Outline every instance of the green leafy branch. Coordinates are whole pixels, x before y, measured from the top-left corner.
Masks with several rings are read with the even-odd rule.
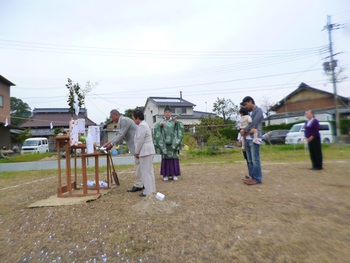
[[[79,83],[75,83],[69,78],[68,77],[68,82],[66,85],[66,86],[69,91],[69,96],[67,101],[69,108],[69,112],[71,112],[72,116],[75,111],[74,108],[75,96],[73,95],[76,95],[78,102],[79,108],[81,108],[84,104],[84,99],[85,99],[80,86]]]

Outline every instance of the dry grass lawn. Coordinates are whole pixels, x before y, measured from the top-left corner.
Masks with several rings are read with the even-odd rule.
[[[309,171],[310,161],[303,151],[278,158],[275,152],[262,153],[263,184],[252,186],[243,185],[242,179],[246,173],[246,167],[239,152],[218,157],[184,159],[182,163],[182,175],[178,181],[163,181],[159,175],[159,164],[155,165],[156,183],[157,190],[167,197],[163,202],[156,200],[153,195],[142,199],[137,193],[127,193],[126,189],[132,186],[134,177],[132,167],[117,167],[121,185],[95,201],[81,205],[36,208],[32,209],[26,208],[30,204],[56,194],[57,180],[55,171],[36,171],[0,174],[0,262],[221,262],[349,262],[350,254],[350,149],[345,149],[342,155],[329,153],[325,155],[324,171]]]

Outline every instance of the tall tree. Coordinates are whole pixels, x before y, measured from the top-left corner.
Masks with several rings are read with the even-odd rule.
[[[32,137],[31,130],[30,128],[27,129],[22,131],[18,134],[16,135],[14,139],[16,139],[13,141],[23,144],[25,140]]]
[[[231,99],[227,99],[223,98],[224,99],[217,98],[216,102],[214,102],[213,107],[213,112],[222,117],[225,124],[229,123],[229,120],[233,120],[231,119],[237,117],[239,111],[239,107],[232,102]]]
[[[346,68],[340,67],[338,70],[334,69],[335,75],[335,82],[338,83],[345,81],[348,77],[349,76],[344,75],[344,70],[345,72]],[[329,83],[333,83],[333,81],[330,69],[324,68],[325,74],[328,78],[326,85]]]
[[[196,127],[194,136],[197,140],[200,146],[203,142],[207,142],[210,136],[220,136],[219,130],[220,128],[224,128],[225,126],[223,119],[218,117],[204,116],[203,115],[200,119],[200,124],[196,125],[195,127]]]
[[[11,111],[10,109],[11,120],[11,124],[14,125],[18,125],[23,122],[31,116],[31,109],[28,104],[24,102],[20,99],[15,97],[10,97],[10,103]]]
[[[125,110],[123,115],[127,117],[132,118],[132,113],[133,109],[128,109],[126,110]]]
[[[272,103],[269,99],[270,98],[264,97],[263,98],[261,102],[260,107],[262,109],[263,113],[267,119],[267,125],[269,125],[269,120],[270,122],[269,117],[270,117],[272,112],[271,107],[276,103]]]

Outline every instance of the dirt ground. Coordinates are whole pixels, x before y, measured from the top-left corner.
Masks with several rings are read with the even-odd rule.
[[[159,201],[152,195],[145,198],[139,197],[139,193],[127,193],[126,190],[132,186],[134,177],[132,167],[122,170],[117,170],[121,184],[105,195],[94,201],[79,205],[34,208],[30,209],[28,205],[56,194],[57,180],[54,170],[44,175],[38,175],[34,172],[20,178],[10,180],[0,179],[0,262],[216,262],[349,262],[350,254],[350,161],[345,159],[326,162],[322,171],[309,171],[310,162],[262,162],[263,180],[262,185],[248,186],[242,183],[242,179],[246,173],[245,163],[221,162],[191,163],[182,166],[182,174],[177,181],[163,181],[159,175],[159,165],[155,165],[156,183],[157,191],[165,195],[165,201]]]

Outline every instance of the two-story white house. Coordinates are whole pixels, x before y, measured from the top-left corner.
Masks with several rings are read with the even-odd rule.
[[[164,114],[164,110],[167,105],[171,108],[173,113],[172,117],[175,117],[183,123],[187,131],[194,125],[199,124],[201,116],[207,116],[216,117],[215,113],[196,111],[193,109],[196,105],[182,98],[181,92],[179,98],[173,97],[151,97],[147,98],[144,108],[145,121],[146,121],[152,130],[157,122],[162,121]]]

